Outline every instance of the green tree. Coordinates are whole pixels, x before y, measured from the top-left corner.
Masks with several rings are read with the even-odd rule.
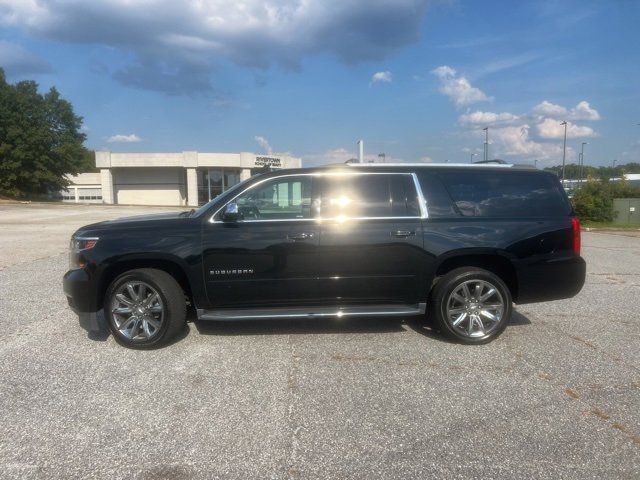
[[[45,94],[38,93],[38,84],[33,81],[22,81],[12,85],[6,82],[4,71],[0,68],[0,193],[14,197],[24,197],[35,194],[43,194],[63,188],[69,184],[64,175],[76,174],[86,168],[88,150],[82,145],[86,137],[80,130],[83,119],[73,112],[72,104],[61,98],[54,86]]]
[[[628,181],[624,180],[619,180],[621,181],[611,182],[610,185],[611,194],[612,198],[640,198],[640,187],[632,185]]]
[[[587,165],[583,166],[582,174],[583,178],[594,177],[594,178],[608,179],[616,177],[621,177],[626,173],[640,173],[640,164],[633,162],[631,162],[626,164],[618,165],[615,168],[611,166],[603,166],[595,167]],[[565,165],[565,179],[579,179],[581,174],[581,170],[578,164],[571,163]],[[562,166],[560,165],[545,168],[545,170],[553,172],[560,177],[562,170]]]
[[[95,151],[91,150],[85,149],[82,158],[81,163],[78,171],[82,173],[87,172],[99,172],[100,170],[95,165]]]
[[[580,166],[578,164],[570,163],[565,165],[565,179],[576,179],[580,178],[581,170]],[[598,176],[598,170],[594,167],[585,165],[583,168],[583,178],[586,178],[590,176]],[[562,166],[560,165],[545,168],[545,170],[553,172],[560,177],[562,173]]]
[[[612,191],[609,182],[592,178],[577,190],[572,200],[576,214],[581,221],[608,222],[612,221],[614,216]]]

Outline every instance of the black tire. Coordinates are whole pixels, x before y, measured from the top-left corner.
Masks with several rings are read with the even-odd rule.
[[[104,300],[104,310],[111,332],[118,343],[128,348],[141,349],[148,349],[160,347],[168,342],[173,338],[186,326],[186,304],[184,292],[176,280],[168,273],[158,269],[144,268],[128,271],[117,277],[107,289]],[[118,328],[112,306],[116,294],[124,287],[132,282],[142,282],[152,288],[161,299],[162,317],[159,328],[153,332],[149,338],[130,338]],[[140,337],[146,334],[139,326]]]
[[[497,338],[504,330],[512,314],[512,297],[508,288],[502,280],[492,272],[476,267],[462,267],[451,271],[444,275],[436,284],[431,294],[430,316],[437,328],[449,337],[464,344],[485,344]],[[498,292],[488,299],[496,304],[501,299],[503,304],[502,314],[497,322],[491,322],[489,331],[484,334],[484,325],[481,330],[478,323],[473,323],[468,314],[457,328],[448,318],[447,309],[448,303],[453,292],[464,284],[472,286],[474,281],[486,282],[495,288]],[[472,303],[469,308],[473,309],[478,304]],[[490,292],[484,283],[486,289],[485,293]],[[479,317],[482,324],[482,317]]]

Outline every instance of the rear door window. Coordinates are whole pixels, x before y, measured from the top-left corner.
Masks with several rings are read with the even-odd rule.
[[[566,216],[571,212],[571,207],[562,193],[557,179],[547,174],[528,172],[503,172],[452,171],[448,172],[438,172],[459,213],[464,216],[475,217],[533,217]]]
[[[344,175],[328,175],[321,178],[321,218],[370,218],[411,217],[420,215],[416,190],[410,175],[400,174],[348,174]]]

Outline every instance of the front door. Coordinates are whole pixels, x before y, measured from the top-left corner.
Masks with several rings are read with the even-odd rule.
[[[237,203],[241,218],[235,222],[223,222],[219,213],[211,222],[203,224],[203,272],[210,304],[214,307],[279,306],[303,304],[315,293],[317,285],[315,270],[317,266],[317,249],[319,234],[312,202],[313,177],[309,175],[284,175],[256,183],[230,201]]]
[[[321,178],[321,227],[319,251],[319,290],[328,303],[354,304],[365,303],[417,303],[423,296],[425,266],[429,262],[423,249],[422,214],[414,180],[412,174],[359,173],[346,175],[326,175]]]

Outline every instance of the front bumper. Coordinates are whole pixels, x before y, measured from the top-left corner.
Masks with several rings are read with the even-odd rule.
[[[94,284],[89,274],[83,269],[75,269],[67,271],[63,278],[63,290],[67,298],[69,305],[76,313],[85,312],[96,312],[98,309]]]

